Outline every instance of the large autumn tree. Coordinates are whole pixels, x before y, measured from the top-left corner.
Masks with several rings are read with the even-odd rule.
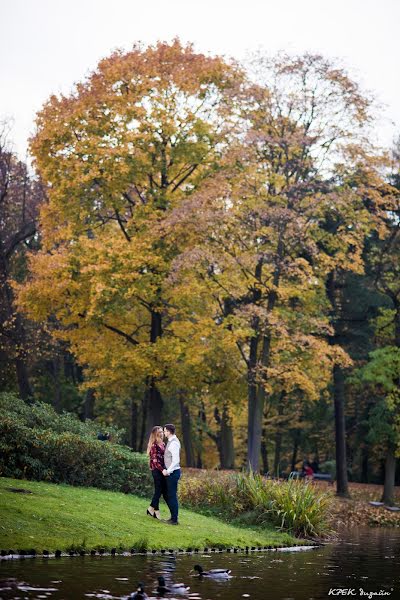
[[[164,231],[163,222],[168,214],[187,200],[215,172],[237,121],[237,93],[242,76],[237,68],[218,58],[201,54],[175,40],[172,44],[162,43],[146,48],[137,45],[129,52],[117,52],[100,62],[96,70],[68,96],[52,96],[37,117],[37,133],[30,143],[36,166],[48,189],[49,202],[40,215],[44,250],[31,260],[31,280],[20,292],[20,303],[36,320],[53,319],[58,323],[55,334],[68,342],[81,364],[86,366],[87,385],[96,389],[129,390],[135,385],[144,388],[149,424],[160,423],[163,403],[159,385],[165,377],[164,356],[173,353],[167,338],[169,323],[165,321],[166,302],[163,296],[163,283],[182,242]]]
[[[232,144],[229,160],[229,175],[224,170],[192,198],[191,212],[186,204],[184,213],[177,207],[175,220],[187,231],[190,227],[198,232],[200,243],[175,262],[176,269],[189,279],[195,277],[206,285],[215,301],[215,323],[232,331],[246,376],[248,392],[248,466],[258,471],[261,446],[263,413],[266,399],[272,392],[277,373],[286,362],[293,365],[296,355],[302,355],[285,387],[289,390],[306,388],[312,396],[318,388],[318,365],[315,377],[310,377],[306,370],[320,357],[320,370],[326,374],[326,361],[334,368],[349,361],[335,341],[334,332],[329,316],[330,305],[326,295],[327,276],[339,270],[363,271],[362,252],[364,238],[370,227],[368,184],[365,180],[355,186],[351,177],[365,153],[366,143],[363,134],[369,121],[369,102],[345,72],[320,56],[307,55],[300,57],[280,56],[271,61],[258,57],[254,64],[254,85],[249,84],[240,110],[245,126],[239,144]],[[336,402],[337,440],[341,452],[344,439],[343,420]],[[346,465],[345,455],[339,458]]]

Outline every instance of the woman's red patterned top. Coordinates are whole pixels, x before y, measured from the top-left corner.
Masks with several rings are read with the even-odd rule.
[[[154,442],[150,449],[150,469],[152,470],[157,469],[161,471],[165,470],[164,455],[165,451],[165,447],[164,443],[160,443]]]

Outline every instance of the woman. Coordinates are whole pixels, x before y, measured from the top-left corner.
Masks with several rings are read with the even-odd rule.
[[[163,429],[159,425],[152,428],[147,448],[147,453],[149,456],[151,469],[154,482],[154,493],[150,505],[147,510],[148,515],[155,518],[160,519],[159,501],[162,494],[167,503],[166,483],[163,471],[165,468],[164,457],[165,447],[163,441]]]

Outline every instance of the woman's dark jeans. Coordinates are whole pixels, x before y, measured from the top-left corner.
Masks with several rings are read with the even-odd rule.
[[[159,501],[162,494],[163,497],[168,506],[167,493],[167,489],[166,478],[159,469],[153,469],[152,474],[154,482],[154,494],[150,504],[155,510],[159,510]]]
[[[180,468],[176,470],[169,475],[165,477],[166,481],[168,501],[167,501],[171,514],[171,520],[177,523],[178,519],[178,510],[179,508],[178,503],[177,492],[178,482],[180,478],[181,474]]]

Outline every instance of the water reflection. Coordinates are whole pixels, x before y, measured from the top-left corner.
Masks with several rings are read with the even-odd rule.
[[[143,582],[147,593],[151,598],[157,597],[157,576],[165,576],[166,586],[173,583],[183,583],[191,589],[181,597],[193,600],[234,600],[242,598],[250,598],[254,600],[313,600],[337,597],[331,590],[355,589],[353,596],[360,597],[360,587],[366,592],[385,592],[391,595],[381,596],[393,600],[400,600],[400,531],[391,529],[372,530],[358,529],[348,534],[338,543],[305,552],[274,552],[243,554],[215,554],[167,556],[123,556],[107,557],[93,556],[53,559],[36,558],[13,561],[8,560],[0,562],[0,598],[51,598],[58,599],[111,598],[126,599],[136,590],[138,581]],[[201,564],[204,569],[219,568],[231,568],[233,577],[228,580],[217,580],[195,577],[192,571],[195,563]],[[178,594],[166,593],[165,598],[172,598]]]

